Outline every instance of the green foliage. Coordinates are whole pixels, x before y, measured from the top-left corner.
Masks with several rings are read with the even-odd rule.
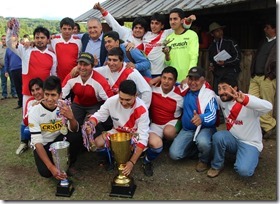
[[[60,20],[54,20],[36,19],[22,18],[18,18],[18,19],[20,23],[20,37],[21,37],[25,34],[29,34],[30,37],[33,38],[33,33],[34,29],[38,26],[43,26],[49,29],[50,33],[58,33],[60,32],[59,25]],[[11,17],[5,18],[4,18],[0,16],[0,33],[1,35],[6,33],[7,23],[7,22],[10,18]]]

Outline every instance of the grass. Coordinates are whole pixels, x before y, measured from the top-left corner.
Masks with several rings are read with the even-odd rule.
[[[172,161],[168,156],[167,146],[160,156],[154,163],[154,177],[145,177],[141,169],[141,162],[137,161],[132,174],[137,186],[135,193],[132,199],[109,197],[110,189],[110,183],[118,171],[106,172],[103,167],[98,166],[95,153],[87,152],[81,155],[78,159],[77,166],[79,173],[71,178],[74,183],[75,190],[71,198],[57,197],[55,195],[57,181],[53,178],[49,179],[44,178],[39,175],[35,166],[32,152],[30,149],[25,153],[19,156],[14,154],[19,144],[19,131],[21,119],[21,110],[16,110],[12,109],[17,105],[17,99],[0,100],[0,144],[1,152],[0,159],[1,163],[0,168],[0,191],[2,200],[54,200],[71,201],[69,200],[121,201],[154,201],[165,200],[174,201],[178,200],[191,201],[275,201],[278,199],[277,192],[277,144],[275,139],[264,141],[264,149],[261,155],[258,167],[253,177],[246,179],[240,178],[233,170],[234,159],[230,157],[226,160],[224,171],[217,177],[213,179],[208,178],[205,173],[198,173],[194,170],[197,160],[192,160]]]

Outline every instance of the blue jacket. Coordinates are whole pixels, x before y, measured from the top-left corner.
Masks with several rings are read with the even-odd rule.
[[[13,52],[8,48],[6,49],[5,60],[5,72],[9,72],[15,70],[22,69],[22,61],[20,57]]]

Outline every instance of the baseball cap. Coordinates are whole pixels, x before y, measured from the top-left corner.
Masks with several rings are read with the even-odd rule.
[[[197,77],[201,77],[201,76],[205,77],[205,70],[203,68],[199,67],[192,67],[189,71],[187,76],[190,77],[188,76]]]
[[[104,34],[104,40],[106,37],[110,37],[116,41],[117,40],[119,40],[120,44],[123,43],[124,43],[124,41],[120,39],[118,32],[114,31],[110,31]]]
[[[82,61],[88,64],[94,64],[94,58],[92,54],[87,52],[82,52],[79,57],[77,61],[77,62],[81,62]]]

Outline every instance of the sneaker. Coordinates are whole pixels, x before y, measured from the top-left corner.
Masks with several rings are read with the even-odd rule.
[[[28,145],[25,143],[21,143],[16,151],[17,156],[18,155],[23,153],[24,152],[28,149]]]
[[[218,176],[222,170],[223,169],[215,169],[211,167],[208,171],[207,174],[208,177],[213,178]]]
[[[207,164],[200,161],[197,163],[196,170],[198,172],[203,172],[207,170],[208,169],[208,165]]]
[[[142,166],[142,167],[145,175],[149,177],[153,176],[153,166],[151,162],[145,163],[147,164],[143,163]]]
[[[275,127],[268,131],[263,134],[263,139],[268,139],[275,135],[276,135],[276,125]]]

